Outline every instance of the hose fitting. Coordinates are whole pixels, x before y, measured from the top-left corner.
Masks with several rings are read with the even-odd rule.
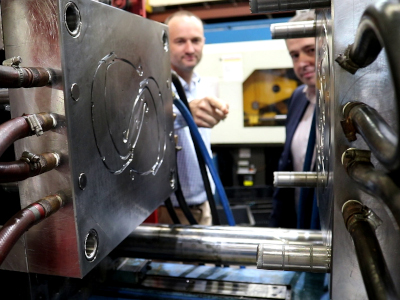
[[[23,116],[29,125],[33,133],[37,135],[38,136],[42,135],[44,132],[53,128],[57,125],[57,122],[54,115],[49,113],[41,113],[37,114],[23,115]]]
[[[22,59],[20,56],[17,56],[3,61],[3,66],[0,66],[0,88],[23,88],[40,87],[52,84],[52,75],[53,71],[49,69],[38,67],[21,67]]]
[[[53,169],[59,165],[60,161],[60,156],[56,153],[43,153],[39,155],[34,154],[27,151],[24,151],[21,156],[20,160],[28,164],[30,168],[30,177],[38,175],[49,171]]]

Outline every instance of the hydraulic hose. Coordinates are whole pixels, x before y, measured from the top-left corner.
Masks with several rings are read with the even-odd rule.
[[[398,143],[398,139],[397,135],[394,131],[379,114],[375,109],[362,102],[348,102],[343,108],[343,113],[345,120],[341,122],[343,129],[347,138],[350,142],[356,140],[356,136],[355,133],[359,133],[364,139],[375,156],[388,170],[392,170],[392,158],[396,152],[396,144]]]
[[[40,87],[45,86],[51,84],[51,73],[48,69],[37,67],[36,68],[30,67],[21,67],[17,66],[13,67],[9,66],[0,66],[0,88],[23,88]]]
[[[189,223],[189,224],[194,225],[198,224],[198,223],[194,217],[188,205],[187,204],[182,191],[179,179],[179,175],[177,174],[178,179],[177,182],[177,188],[175,192],[176,198],[178,202],[181,209]]]
[[[39,135],[43,134],[43,132],[51,129],[55,127],[57,123],[55,118],[52,114],[46,113],[41,113],[37,114],[26,115],[12,119],[0,125],[0,157],[7,148],[17,140],[34,134]]]
[[[383,47],[385,48],[393,82],[396,98],[397,112],[400,108],[400,56],[397,54],[400,47],[400,27],[397,25],[400,24],[400,4],[396,3],[381,2],[370,6],[366,9],[359,24],[354,43],[347,48],[344,53],[336,59],[340,66],[352,74],[355,74],[358,69],[366,67],[375,61]],[[394,153],[388,158],[387,165],[389,165],[391,170],[397,170],[400,166],[400,145],[397,141]],[[400,118],[397,118],[397,128],[400,128]]]
[[[205,161],[214,180],[216,188],[222,203],[228,222],[229,226],[235,226],[235,223],[233,215],[229,205],[229,202],[226,195],[222,184],[213,164],[203,140],[202,139],[197,127],[189,111],[180,99],[174,99],[174,104],[179,110],[187,123],[190,130],[193,134],[193,142],[199,146],[202,155]]]
[[[66,200],[65,194],[60,193],[59,193],[45,197],[28,206],[16,214],[8,221],[4,225],[0,230],[0,265],[1,265],[17,241],[22,235],[26,231],[33,225],[38,223],[60,209],[65,204]]]
[[[59,155],[55,153],[44,153],[40,155],[36,155],[28,152],[24,152],[20,160],[13,162],[0,162],[0,183],[5,183],[25,180],[30,177],[36,176],[49,171],[53,169],[59,165],[60,159]]]
[[[220,225],[220,222],[217,208],[213,193],[211,187],[207,171],[205,166],[205,162],[202,156],[198,145],[194,144],[194,147],[199,165],[199,167],[203,181],[204,186],[209,203],[212,216],[212,221],[214,225]],[[173,72],[171,73],[172,81],[178,93],[179,97],[191,113],[190,109],[186,94],[180,81],[176,73]],[[193,134],[191,133],[192,141],[193,139]]]
[[[174,209],[172,202],[170,198],[169,198],[163,202],[174,224],[180,224],[180,221]]]
[[[385,260],[375,232],[376,228],[381,224],[381,220],[367,207],[360,202],[355,200],[349,200],[343,205],[342,210],[343,218],[348,231],[350,233],[354,243],[356,255],[358,260],[361,273],[367,293],[369,299],[379,300],[394,299],[399,299],[392,279]]]
[[[390,177],[381,171],[375,169],[372,163],[369,161],[370,157],[370,151],[354,149],[347,149],[342,156],[342,162],[348,174],[354,181],[358,183],[363,190],[371,195],[376,197],[382,201],[386,210],[391,218],[396,229],[400,231],[400,190]]]

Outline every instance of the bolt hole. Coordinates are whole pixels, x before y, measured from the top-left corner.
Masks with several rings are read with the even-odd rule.
[[[71,2],[68,2],[65,7],[64,17],[65,19],[65,24],[68,31],[71,36],[76,37],[80,34],[82,24],[79,10],[75,3]]]
[[[91,229],[86,236],[85,241],[85,256],[88,261],[94,261],[97,255],[98,249],[98,236],[97,232],[93,229]]]

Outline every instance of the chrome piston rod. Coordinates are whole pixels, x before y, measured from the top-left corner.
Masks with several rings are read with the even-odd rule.
[[[325,273],[330,272],[331,256],[331,252],[330,248],[326,246],[309,244],[299,245],[281,244],[283,245],[265,244],[260,244],[257,251],[257,268],[260,269],[276,270],[295,271],[300,271],[320,273]]]
[[[196,262],[223,264],[248,265],[256,266],[257,252],[257,248],[260,243],[267,244],[280,245],[289,243],[294,246],[315,245],[322,245],[322,235],[320,231],[308,230],[293,230],[262,228],[234,227],[230,228],[220,227],[193,226],[189,227],[181,226],[145,226],[141,225],[133,233],[114,250],[113,256],[169,260],[173,261]],[[267,233],[263,236],[262,231]]]
[[[274,181],[273,183],[275,187],[291,188],[292,187],[303,187],[312,188],[317,187],[318,179],[318,172],[274,172]]]
[[[295,22],[281,23],[271,24],[270,28],[271,32],[272,39],[287,39],[298,38],[315,37],[317,29],[317,21],[298,21],[300,22]]]

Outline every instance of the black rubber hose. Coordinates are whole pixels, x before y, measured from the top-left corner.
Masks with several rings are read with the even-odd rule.
[[[182,211],[187,219],[189,223],[189,224],[194,225],[198,224],[198,223],[194,217],[188,205],[187,204],[182,191],[179,179],[179,176],[177,172],[177,179],[176,184],[177,182],[177,187],[175,191],[175,195]]]
[[[181,224],[179,219],[173,206],[172,202],[170,198],[169,198],[163,202],[174,224]]]
[[[200,169],[207,197],[210,205],[212,220],[213,225],[221,225],[216,204],[212,191],[208,175],[206,168],[206,164],[197,145],[194,142],[194,146]],[[171,73],[172,81],[178,93],[179,97],[188,109],[191,112],[189,105],[185,92],[180,81],[178,77],[175,73]],[[192,132],[191,135],[193,140]]]
[[[400,47],[400,28],[398,24],[400,24],[400,7],[399,3],[381,2],[367,7],[359,24],[354,43],[348,47],[343,55],[339,56],[336,60],[344,69],[353,74],[359,69],[367,66],[374,62],[384,46],[386,52],[395,92],[397,111],[400,109],[400,56],[397,54]],[[400,166],[400,146],[397,140],[395,151],[388,161],[387,165],[389,165],[391,170],[397,170]],[[397,118],[397,127],[400,128],[400,118]]]

